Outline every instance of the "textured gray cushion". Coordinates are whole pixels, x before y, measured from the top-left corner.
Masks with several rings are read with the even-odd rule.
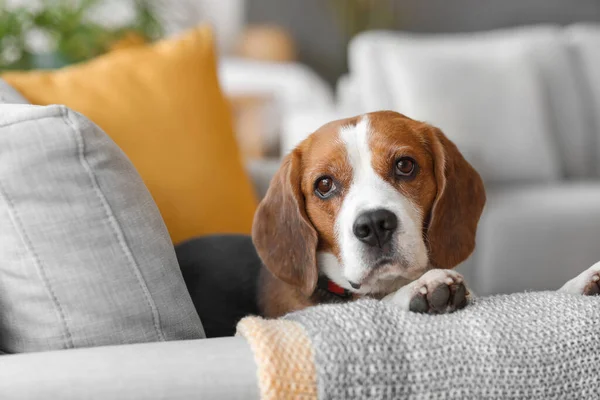
[[[545,399],[599,399],[598,383],[600,372],[600,297],[589,297],[551,292],[517,294],[478,299],[461,311],[445,315],[427,315],[403,311],[391,304],[373,300],[362,300],[351,304],[313,307],[284,317],[302,324],[312,344],[320,399]]]
[[[4,81],[5,80],[0,79],[0,104],[29,104],[29,102],[19,93]]]
[[[5,105],[0,107],[0,349],[8,353],[204,337],[204,333],[182,278],[170,239],[156,205],[134,168],[123,153],[103,132],[84,117],[61,106]]]

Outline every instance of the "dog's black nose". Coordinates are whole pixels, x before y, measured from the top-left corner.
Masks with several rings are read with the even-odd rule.
[[[376,246],[381,247],[388,242],[389,242],[398,226],[398,220],[395,214],[388,210],[384,209],[378,209],[371,211],[365,212],[359,215],[355,221],[353,227],[353,233],[359,240],[371,246]]]

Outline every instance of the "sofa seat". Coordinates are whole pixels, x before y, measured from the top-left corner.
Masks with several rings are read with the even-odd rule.
[[[256,366],[248,342],[240,337],[178,341],[101,347],[63,351],[56,351],[2,356],[0,364],[0,397],[4,400],[53,398],[67,400],[92,399],[168,399],[172,400],[201,398],[226,400],[233,399],[258,399],[259,395],[256,377]]]
[[[600,223],[600,181],[573,181],[539,185],[528,185],[492,186],[488,188],[488,201],[479,226],[476,251],[469,262],[478,266],[470,272],[471,284],[477,294],[484,295],[530,290],[550,290],[559,288],[567,281],[600,260]]]

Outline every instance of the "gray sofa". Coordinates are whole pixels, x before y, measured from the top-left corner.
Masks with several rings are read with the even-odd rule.
[[[206,339],[100,347],[84,349],[43,352],[0,356],[0,396],[3,400],[46,399],[70,399],[74,400],[93,399],[171,399],[175,400],[182,399],[259,399],[259,392],[256,379],[256,368],[251,351],[245,339],[237,337],[228,338]]]
[[[136,171],[118,147],[98,128],[84,117],[62,106],[32,106],[0,80],[0,306],[0,399],[187,399],[191,398],[238,399],[257,399],[256,367],[249,346],[243,338],[207,339],[183,279],[170,238],[156,205]]]
[[[185,293],[173,253],[168,248],[168,236],[152,203],[143,210],[144,219],[131,214],[131,208],[117,207],[149,195],[129,165],[92,125],[62,108],[50,109],[43,119],[55,118],[59,128],[43,129],[26,115],[40,109],[6,104],[25,101],[0,82],[0,149],[0,197],[3,206],[0,215],[0,273],[9,285],[0,286],[0,349],[21,354],[0,356],[0,399],[64,398],[69,399],[166,399],[208,398],[223,399],[257,399],[256,364],[244,338],[204,339],[200,322],[194,317],[190,299],[184,295],[169,297],[167,293]],[[528,179],[487,180],[489,200],[481,222],[476,253],[460,268],[479,295],[534,289],[554,289],[600,259],[600,172],[595,161],[599,160],[600,92],[596,75],[585,64],[575,64],[578,79],[587,79],[575,92],[554,88],[557,101],[566,101],[551,113],[568,129],[552,129],[556,166],[533,162],[536,171],[522,169]],[[60,228],[61,238],[46,242],[48,233],[39,224],[57,224],[59,214],[37,211],[30,207],[41,186],[57,191],[52,185],[66,184],[52,173],[65,170],[34,164],[33,158],[56,162],[52,150],[62,146],[43,146],[49,134],[65,128],[71,136],[75,132],[87,132],[87,164],[82,164],[76,141],[68,142],[60,160],[72,160],[67,169],[75,178],[94,184],[76,200],[87,204],[101,223],[82,226],[112,239],[102,243],[105,249],[97,254],[81,254],[81,223],[91,216],[85,213]],[[279,162],[275,160],[250,164],[249,168],[259,194],[263,194]],[[120,277],[115,280],[94,280],[82,281],[82,291],[70,291],[56,284],[85,276],[76,265]],[[109,173],[95,157],[100,153],[114,156],[121,180],[108,180]],[[17,158],[26,172],[17,180],[6,165],[13,164],[7,154],[26,150],[29,156]],[[36,128],[26,130],[33,136],[15,141],[17,124],[35,124]],[[145,260],[149,268],[135,269],[136,260]],[[18,299],[33,295],[37,300],[28,305]],[[96,322],[91,328],[85,317],[92,311]],[[587,110],[582,118],[564,113]],[[106,209],[113,210],[108,221],[103,218]],[[597,45],[582,38],[582,47]],[[467,156],[478,158],[465,144]],[[132,197],[113,195],[130,191]],[[12,284],[24,279],[31,285]],[[27,269],[21,259],[36,268]],[[167,278],[156,271],[168,270]],[[593,55],[578,54],[581,60]],[[14,143],[27,143],[22,149]],[[64,118],[72,122],[65,127]]]

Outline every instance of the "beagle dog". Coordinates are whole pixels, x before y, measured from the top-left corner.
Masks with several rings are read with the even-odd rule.
[[[429,313],[445,313],[464,307],[469,294],[462,276],[452,269],[467,258],[475,248],[476,228],[486,200],[482,179],[454,145],[439,129],[392,111],[381,111],[328,123],[309,136],[284,159],[255,215],[252,239],[264,266],[260,274],[258,289],[258,304],[262,316],[273,318],[316,304],[351,300],[367,296],[389,301],[407,310]]]
[[[252,240],[244,236],[211,236],[198,238],[177,246],[176,251],[183,275],[208,337],[235,335],[236,323],[245,316],[253,313],[272,318],[316,304],[349,301],[365,295],[389,301],[407,310],[431,313],[451,312],[466,305],[469,294],[461,275],[451,269],[467,258],[474,249],[476,227],[485,203],[485,194],[481,178],[439,129],[396,113],[385,111],[329,123],[315,132],[285,158],[255,216]],[[600,262],[564,285],[559,291],[581,295],[600,294]]]

